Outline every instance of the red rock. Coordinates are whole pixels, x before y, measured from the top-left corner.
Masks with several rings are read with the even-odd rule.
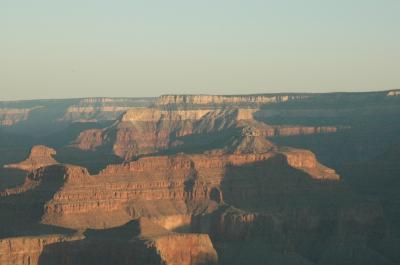
[[[23,170],[28,171],[32,171],[41,167],[52,165],[58,163],[53,157],[56,153],[57,152],[53,149],[43,145],[37,145],[33,147],[32,148],[29,155],[27,159],[19,163],[7,165],[3,167],[10,168],[14,168]]]

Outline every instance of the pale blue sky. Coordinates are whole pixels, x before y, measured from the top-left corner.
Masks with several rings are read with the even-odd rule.
[[[251,0],[176,1],[92,0],[0,0],[0,99],[55,98],[94,96],[154,96],[167,93],[199,93],[230,94],[309,91],[313,92],[382,90],[400,87],[400,0],[293,0],[265,1]]]

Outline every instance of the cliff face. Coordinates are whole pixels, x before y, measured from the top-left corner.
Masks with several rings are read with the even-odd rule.
[[[90,129],[84,131],[80,133],[76,141],[77,143],[78,148],[82,150],[96,150],[97,148],[102,146],[106,141],[106,139],[104,139],[104,134],[102,129]]]
[[[339,178],[334,170],[323,165],[318,162],[315,156],[311,151],[307,150],[303,150],[288,148],[284,148],[280,150],[286,159],[288,164],[294,168],[299,169],[313,176],[317,179],[339,180]]]
[[[174,235],[163,236],[155,240],[155,247],[160,254],[161,258],[166,264],[171,265],[189,265],[196,264],[200,265],[217,264],[217,254],[213,247],[210,239],[208,235],[182,234]]]
[[[55,224],[71,228],[100,227],[109,227],[121,224],[139,216],[151,216],[155,217],[188,214],[192,214],[191,209],[196,205],[206,211],[223,202],[224,198],[241,198],[250,197],[256,199],[258,193],[266,195],[271,192],[264,188],[268,186],[268,178],[265,178],[265,186],[254,180],[261,177],[259,169],[265,167],[266,172],[271,172],[271,163],[277,167],[294,168],[307,173],[307,178],[338,180],[339,178],[334,171],[319,164],[312,153],[299,150],[286,150],[284,154],[272,152],[256,154],[216,155],[185,155],[150,157],[142,158],[136,161],[119,165],[110,165],[97,175],[91,175],[83,169],[67,167],[64,174],[66,182],[63,186],[46,205],[43,221],[48,224]],[[236,168],[244,168],[248,182],[246,186],[241,186],[237,179],[230,175],[230,171]],[[286,172],[284,178],[291,178]],[[274,162],[277,158],[281,162]]]
[[[228,108],[209,110],[165,110],[152,108],[154,109],[130,109],[121,117],[119,121],[110,127],[103,129],[95,129],[83,131],[76,140],[76,146],[83,150],[95,150],[108,145],[112,145],[113,153],[128,160],[141,155],[161,152],[168,149],[189,149],[203,148],[208,145],[208,148],[226,148],[230,139],[234,137],[236,142],[241,141],[239,149],[249,149],[249,138],[242,141],[237,138],[243,136],[257,136],[256,140],[264,141],[268,145],[263,137],[296,135],[301,134],[330,133],[336,132],[339,128],[333,127],[308,127],[272,126],[256,121],[252,115],[258,111],[254,109]]]
[[[170,147],[176,147],[183,144],[180,138],[191,135],[200,135],[208,133],[217,133],[236,129],[241,121],[251,118],[251,110],[230,109],[212,110],[175,110],[169,111],[157,109],[131,109],[126,112],[117,123],[110,127],[103,130],[90,130],[82,132],[76,141],[78,147],[84,150],[93,150],[111,142],[114,153],[129,160],[133,157],[144,154],[155,153],[166,149]]]

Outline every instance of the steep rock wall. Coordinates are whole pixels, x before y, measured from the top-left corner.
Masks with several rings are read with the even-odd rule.
[[[50,224],[60,224],[64,226],[77,228],[81,227],[102,225],[102,218],[112,212],[122,218],[119,223],[141,215],[158,216],[163,215],[190,214],[190,209],[186,203],[202,204],[207,208],[210,202],[219,203],[223,202],[224,194],[221,190],[221,185],[232,187],[229,191],[225,189],[229,196],[236,196],[237,198],[255,196],[259,192],[263,192],[262,187],[255,182],[249,181],[246,185],[242,185],[233,178],[231,172],[232,168],[245,168],[249,179],[262,177],[259,171],[259,167],[265,167],[268,173],[275,167],[290,167],[286,160],[282,158],[271,167],[270,160],[276,157],[282,157],[280,153],[271,152],[258,154],[214,155],[185,155],[150,157],[145,157],[133,162],[109,166],[97,175],[89,175],[87,171],[78,167],[67,167],[64,179],[67,181],[46,205],[43,221]],[[318,179],[326,172],[320,168],[312,153],[300,153],[293,155],[294,159],[289,159],[294,167],[313,173],[307,177]],[[81,223],[73,221],[76,215],[80,215],[82,219]],[[165,204],[169,202],[170,212],[164,212]],[[340,178],[333,172],[330,179],[335,180]],[[263,163],[268,162],[253,169],[253,163]],[[101,216],[97,219],[88,217],[96,215]],[[250,192],[257,189],[257,193]]]

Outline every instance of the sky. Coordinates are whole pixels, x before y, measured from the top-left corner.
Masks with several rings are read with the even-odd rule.
[[[130,97],[156,96],[163,94],[234,94],[288,92],[322,92],[383,90],[400,88],[400,0],[274,0],[201,0],[138,1],[132,0],[0,0],[0,100],[85,97],[99,96]]]

